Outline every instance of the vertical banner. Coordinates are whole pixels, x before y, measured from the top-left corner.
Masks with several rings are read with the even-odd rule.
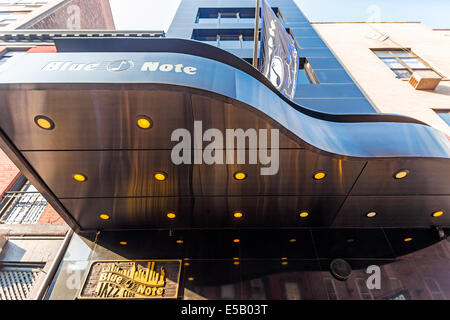
[[[292,100],[295,94],[299,61],[298,53],[294,41],[287,32],[266,0],[262,0],[262,22],[261,29],[262,35],[261,39],[260,70],[282,94]]]

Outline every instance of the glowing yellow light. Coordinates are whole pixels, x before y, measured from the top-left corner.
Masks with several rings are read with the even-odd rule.
[[[325,178],[326,177],[326,173],[324,172],[316,172],[313,177],[316,180],[320,180]]]
[[[127,242],[125,241],[120,241],[120,243],[119,241],[120,245],[127,245]]]
[[[371,218],[375,217],[377,214],[376,212],[372,211],[367,213],[366,212],[366,217]]]
[[[99,215],[100,219],[105,220],[109,220],[110,218],[111,217],[107,214],[101,214]]]
[[[240,241],[240,239],[238,238],[236,238],[234,239],[233,240],[234,243],[239,243]]]
[[[234,265],[238,265],[241,263],[238,261],[234,261],[233,263]]]
[[[244,213],[238,212],[236,212],[233,214],[235,218],[242,218],[243,214]]]
[[[239,260],[239,258],[237,257],[232,258],[235,260]]]
[[[247,177],[246,173],[242,172],[237,172],[234,174],[234,178],[237,180],[243,180]]]
[[[293,238],[288,241],[292,243],[296,242],[296,240],[297,239]]]
[[[176,243],[181,244],[183,244],[184,241],[182,240],[176,240]]]
[[[184,262],[184,266],[189,266],[191,264],[188,262]]]
[[[167,213],[167,217],[170,219],[174,219],[176,216],[176,214],[171,212],[169,213]]]
[[[34,120],[37,125],[41,128],[44,129],[49,130],[54,128],[54,124],[52,120],[44,116],[36,116]]]
[[[405,238],[403,241],[405,242],[409,242],[413,240],[413,238],[409,237]]]
[[[86,176],[82,174],[78,173],[73,175],[73,179],[79,182],[83,182],[86,181]]]
[[[287,260],[287,257],[282,257],[281,260]]]
[[[397,179],[402,179],[406,177],[409,173],[409,171],[407,170],[402,170],[400,171],[396,173],[395,172],[394,178]]]
[[[302,218],[305,218],[309,216],[309,213],[305,211],[302,212],[298,215]]]
[[[194,279],[194,277],[188,277],[189,282],[190,281],[193,281]]]
[[[161,172],[158,172],[154,174],[154,178],[159,181],[163,181],[166,180],[167,176],[166,174]]]
[[[443,215],[445,213],[442,211],[437,211],[431,214],[433,215],[431,216],[435,217],[439,217]]]
[[[289,263],[286,261],[282,261],[281,263],[282,265],[286,265]]]
[[[147,129],[151,127],[151,123],[150,120],[144,117],[139,117],[137,121],[137,126],[142,129]]]

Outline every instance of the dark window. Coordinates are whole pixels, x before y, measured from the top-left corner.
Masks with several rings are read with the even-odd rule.
[[[255,13],[255,8],[244,7],[246,8],[199,8],[196,19],[196,23],[202,24],[205,23],[217,23],[221,24],[226,23],[254,23]],[[284,20],[279,9],[277,8],[272,8],[283,23]]]

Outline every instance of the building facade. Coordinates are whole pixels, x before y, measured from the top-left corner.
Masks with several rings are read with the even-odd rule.
[[[0,150],[0,300],[42,299],[53,275],[71,236],[70,228],[36,188],[25,177],[4,152]],[[60,29],[115,29],[108,1],[58,1],[1,1],[0,6],[2,19],[0,23],[1,36],[0,45],[0,70],[6,68],[18,58],[28,52],[54,52],[54,43],[47,32],[31,32],[23,29],[53,29],[56,35],[71,35]],[[12,31],[20,28],[22,31]]]
[[[298,46],[300,66],[296,95],[293,102],[282,97],[252,66],[255,1],[199,1],[183,0],[165,37],[162,32],[97,33],[55,35],[36,31],[15,35],[23,41],[39,37],[47,44],[9,62],[0,76],[2,109],[6,117],[0,120],[1,147],[76,233],[60,245],[61,260],[51,266],[56,271],[44,291],[46,299],[127,298],[230,299],[450,299],[449,197],[448,192],[449,141],[439,120],[383,106],[340,51],[320,27],[311,24],[292,0],[273,0],[269,3]],[[205,129],[280,129],[279,146],[270,150],[279,154],[279,172],[274,175],[260,175],[261,164],[232,163],[211,166],[205,163],[175,164],[171,155],[175,147],[170,135],[179,128],[195,133],[201,120]],[[374,288],[368,285],[372,272],[380,277]],[[199,145],[185,149],[196,155]]]

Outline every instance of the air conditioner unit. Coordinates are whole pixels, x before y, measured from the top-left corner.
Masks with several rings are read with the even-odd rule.
[[[441,78],[438,74],[433,71],[429,70],[418,70],[413,73],[413,74],[410,79],[409,82],[416,90],[433,90],[437,87],[441,80]]]

